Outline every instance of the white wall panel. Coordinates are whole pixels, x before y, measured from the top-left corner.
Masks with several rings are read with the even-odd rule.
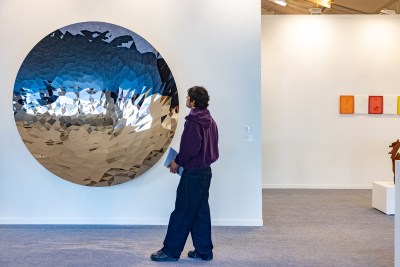
[[[372,181],[385,181],[393,178],[388,146],[400,137],[400,115],[339,115],[339,95],[400,95],[400,35],[400,16],[387,16],[377,15],[365,16],[353,15],[317,16],[298,16],[262,16],[262,115],[263,137],[263,186],[275,188],[371,188]]]
[[[47,0],[28,1],[16,0],[1,0],[0,5],[0,77],[1,85],[0,111],[2,124],[0,128],[0,223],[70,223],[133,224],[166,224],[174,205],[178,177],[169,173],[163,165],[164,156],[152,169],[133,181],[108,188],[93,188],[76,185],[58,178],[51,174],[31,156],[18,135],[12,112],[12,93],[14,80],[21,64],[30,49],[47,34],[63,26],[82,21],[102,21],[116,24],[134,31],[149,41],[165,58],[175,77],[182,105],[179,124],[172,146],[178,147],[185,116],[188,112],[184,107],[186,90],[193,85],[202,85],[208,88],[211,96],[210,108],[219,126],[220,132],[220,159],[213,167],[213,178],[210,195],[213,223],[217,225],[262,225],[261,202],[261,156],[260,49],[261,19],[259,1],[199,0],[116,0],[112,1],[98,0],[61,0],[57,1]],[[244,143],[244,128],[248,124],[254,133],[254,143]]]

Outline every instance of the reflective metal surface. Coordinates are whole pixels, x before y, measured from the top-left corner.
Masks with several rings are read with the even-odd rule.
[[[14,88],[13,103],[14,116],[18,130],[27,148],[42,165],[57,176],[77,184],[92,186],[107,186],[119,184],[133,179],[146,171],[156,163],[167,149],[175,133],[179,108],[177,90],[173,76],[165,61],[155,49],[144,39],[131,31],[116,25],[99,22],[86,22],[67,26],[56,31],[43,38],[29,53],[22,64],[17,76]]]

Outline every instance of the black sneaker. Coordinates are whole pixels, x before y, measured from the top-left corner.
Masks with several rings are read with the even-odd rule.
[[[151,255],[151,260],[161,262],[173,261],[177,261],[179,258],[172,257],[166,254],[161,250],[160,250],[152,254]]]
[[[200,259],[207,261],[209,261],[213,259],[213,255],[212,254],[207,256],[200,255],[196,250],[192,250],[188,252],[188,256],[189,258]]]

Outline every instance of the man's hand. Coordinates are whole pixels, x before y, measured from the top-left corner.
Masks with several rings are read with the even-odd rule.
[[[173,160],[169,163],[170,172],[173,173],[177,173],[178,169],[179,169],[179,165]]]

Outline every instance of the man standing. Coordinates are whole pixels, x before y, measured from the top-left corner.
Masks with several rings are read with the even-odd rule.
[[[189,233],[191,233],[193,244],[195,249],[188,252],[188,257],[206,260],[211,260],[213,257],[213,246],[211,238],[211,221],[210,210],[208,202],[210,185],[212,174],[210,165],[216,161],[219,157],[218,144],[218,131],[217,126],[208,109],[209,96],[207,91],[204,87],[194,86],[188,90],[188,95],[186,98],[186,106],[190,109],[190,113],[186,118],[184,129],[181,137],[180,150],[175,159],[170,164],[170,172],[176,173],[179,167],[183,166],[184,170],[177,189],[175,208],[171,214],[167,232],[162,249],[152,254],[150,258],[154,261],[177,261],[180,256],[186,242]]]

